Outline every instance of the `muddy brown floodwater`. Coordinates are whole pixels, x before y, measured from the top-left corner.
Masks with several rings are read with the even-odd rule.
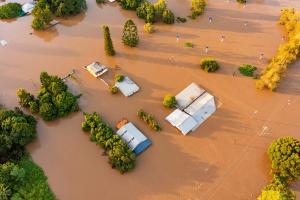
[[[295,0],[253,0],[244,8],[234,1],[210,0],[205,14],[196,20],[188,20],[186,24],[164,25],[159,23],[155,24],[157,32],[150,35],[143,33],[143,21],[137,18],[134,12],[121,10],[117,4],[96,5],[95,0],[88,0],[88,11],[83,14],[63,20],[61,24],[44,33],[32,32],[30,25],[32,18],[28,16],[11,21],[0,21],[0,38],[9,41],[8,45],[0,48],[0,81],[1,87],[0,102],[11,108],[19,104],[15,93],[18,88],[23,87],[34,93],[38,91],[40,71],[44,70],[62,77],[75,68],[75,79],[67,81],[73,92],[83,94],[79,103],[84,112],[98,111],[113,127],[118,120],[124,117],[135,123],[153,142],[152,146],[138,157],[136,169],[122,176],[107,163],[107,158],[101,155],[102,150],[89,141],[88,136],[81,131],[82,113],[78,112],[66,118],[47,124],[38,118],[38,139],[27,147],[34,159],[44,170],[48,177],[52,189],[61,200],[221,200],[250,200],[255,198],[270,179],[270,165],[266,153],[267,148],[272,140],[280,136],[290,135],[299,138],[300,88],[300,62],[293,64],[277,92],[259,91],[255,90],[253,80],[234,73],[240,64],[249,63],[256,65],[260,71],[274,54],[280,43],[283,31],[276,23],[281,7],[294,7],[300,11],[300,2]],[[187,136],[183,135],[164,120],[165,116],[172,111],[164,109],[161,105],[163,95],[167,93],[176,94],[192,82],[196,82],[217,97],[219,106],[217,112],[194,132]],[[127,99],[121,95],[111,96],[104,84],[80,68],[93,61],[99,61],[111,67],[110,73],[103,77],[110,80],[114,73],[122,73],[130,76],[141,88],[140,92]],[[127,48],[122,45],[121,38],[123,23],[131,17],[139,27],[140,45],[136,48]],[[213,56],[220,62],[221,68],[217,73],[208,74],[200,70],[198,63],[201,57],[205,56],[204,47],[209,46],[208,56]],[[155,133],[136,117],[136,111],[141,108],[155,115],[163,128],[163,132]],[[117,56],[113,57],[105,56],[103,50],[103,35],[100,27],[104,24],[109,24]],[[189,0],[169,0],[169,7],[179,16],[187,16],[189,11]],[[196,48],[187,48],[183,46],[184,42],[194,42]],[[293,186],[298,196],[300,195],[300,184]],[[258,60],[260,53],[265,53],[265,60]],[[176,43],[176,33],[180,35],[180,42]],[[225,36],[224,43],[220,42],[221,35]],[[120,71],[113,70],[116,65],[120,67]],[[213,17],[212,23],[207,19]]]

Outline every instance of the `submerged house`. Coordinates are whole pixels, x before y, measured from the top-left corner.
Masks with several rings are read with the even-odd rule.
[[[108,68],[100,63],[98,62],[94,62],[90,64],[85,67],[84,68],[91,74],[95,77],[97,78],[108,71]]]
[[[118,82],[115,83],[115,85],[121,92],[124,96],[128,97],[139,91],[140,88],[139,87],[136,83],[131,80],[128,76],[124,76],[124,79],[122,81]]]
[[[196,84],[192,83],[175,97],[177,102],[177,109],[165,118],[168,121],[177,128],[185,135],[192,131],[194,131],[208,118],[216,111],[216,107],[214,97]]]
[[[145,150],[152,144],[150,140],[140,131],[130,122],[128,122],[121,126],[117,132],[118,135],[121,136],[122,139],[127,142],[129,146],[134,152],[137,155],[141,153]]]

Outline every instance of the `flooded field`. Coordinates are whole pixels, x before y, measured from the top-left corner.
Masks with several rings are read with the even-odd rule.
[[[17,106],[18,100],[15,93],[18,88],[23,87],[36,94],[39,86],[39,73],[44,70],[62,77],[75,69],[75,79],[67,80],[73,92],[83,94],[79,102],[83,112],[98,112],[113,128],[117,122],[125,116],[152,140],[153,145],[138,157],[136,168],[131,172],[123,175],[110,168],[106,158],[102,156],[102,150],[89,141],[88,136],[81,131],[82,112],[76,113],[67,118],[48,123],[38,119],[38,139],[28,147],[34,159],[44,170],[49,179],[50,186],[60,200],[225,200],[254,200],[270,179],[270,164],[266,154],[267,147],[272,140],[280,136],[290,135],[299,138],[300,88],[300,62],[293,64],[277,92],[259,91],[255,89],[253,80],[236,73],[240,64],[249,63],[256,65],[261,72],[282,41],[283,31],[276,23],[282,7],[293,7],[300,11],[300,2],[296,0],[252,0],[246,7],[240,6],[234,1],[210,0],[206,11],[203,16],[183,24],[166,25],[159,23],[155,24],[157,31],[150,35],[143,32],[143,21],[137,18],[134,12],[122,10],[117,4],[106,4],[99,7],[94,0],[88,0],[88,10],[81,15],[62,20],[61,24],[46,32],[35,32],[30,28],[31,16],[24,17],[9,21],[0,21],[0,38],[9,41],[5,47],[0,46],[0,103],[10,107]],[[219,107],[217,112],[195,131],[186,137],[163,119],[172,111],[162,108],[162,97],[167,93],[176,94],[194,81],[217,97]],[[131,97],[126,98],[120,94],[113,96],[108,91],[107,86],[84,71],[82,67],[94,61],[99,61],[110,67],[110,72],[103,77],[109,81],[116,72],[128,75],[141,87],[141,91]],[[129,48],[124,46],[121,41],[123,25],[128,18],[132,18],[139,28],[140,43],[137,48]],[[214,56],[220,63],[221,69],[213,74],[207,74],[199,68],[199,60],[206,55],[203,49],[209,47],[208,56]],[[155,115],[164,130],[158,133],[152,131],[135,115],[140,108]],[[115,57],[108,57],[104,55],[102,24],[109,24],[115,49],[117,53]],[[169,6],[177,16],[185,16],[189,14],[189,0],[168,0]],[[193,42],[196,46],[192,48],[183,47],[184,42]],[[293,186],[298,196],[300,195],[300,184]],[[258,59],[261,52],[266,56],[263,60]],[[176,33],[180,34],[180,42],[176,42]],[[225,36],[224,43],[220,42],[221,35]],[[207,18],[214,17],[211,24]],[[115,69],[116,64],[121,70]]]

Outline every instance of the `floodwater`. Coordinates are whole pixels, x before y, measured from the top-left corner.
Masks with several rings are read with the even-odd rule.
[[[88,11],[80,15],[62,20],[61,24],[46,32],[33,32],[30,27],[31,16],[9,21],[0,21],[0,40],[4,39],[8,41],[7,45],[0,48],[0,81],[1,87],[0,102],[11,108],[19,104],[15,93],[18,88],[23,87],[34,93],[38,92],[40,72],[44,70],[62,77],[75,69],[75,78],[67,80],[72,92],[84,94],[79,101],[83,112],[98,112],[114,127],[117,121],[125,117],[131,121],[153,141],[153,145],[138,157],[136,167],[132,172],[122,175],[110,168],[106,157],[102,156],[102,150],[89,140],[88,136],[81,131],[82,112],[75,113],[66,118],[49,123],[38,120],[39,138],[28,147],[34,159],[44,170],[48,177],[52,189],[60,200],[184,200],[246,200],[254,199],[269,180],[270,163],[265,152],[272,140],[280,136],[289,135],[299,138],[300,88],[300,62],[296,63],[290,67],[285,79],[276,93],[255,90],[253,79],[244,77],[235,72],[240,64],[249,63],[256,65],[260,71],[274,54],[281,41],[283,30],[276,23],[281,7],[294,7],[300,10],[300,2],[296,0],[252,0],[246,7],[240,6],[233,0],[210,0],[205,14],[196,20],[189,20],[184,24],[167,25],[156,23],[157,32],[151,35],[143,33],[143,21],[137,18],[134,12],[122,10],[117,4],[96,5],[95,0],[88,0]],[[176,94],[192,82],[196,82],[217,97],[218,103],[218,111],[194,132],[187,136],[183,135],[163,119],[172,111],[163,108],[161,104],[163,96],[167,93]],[[109,82],[116,73],[128,75],[141,87],[141,91],[128,99],[119,94],[114,96],[109,93],[104,83],[94,78],[80,67],[97,60],[112,68],[103,78]],[[141,42],[137,48],[124,47],[121,42],[122,28],[127,18],[132,18],[138,26]],[[214,74],[203,73],[198,64],[201,57],[206,56],[204,50],[205,46],[209,47],[208,56],[214,56],[219,62],[222,68]],[[155,133],[137,118],[136,113],[141,108],[155,115],[163,128],[163,132]],[[105,56],[103,50],[103,37],[101,29],[103,23],[109,25],[117,56],[113,57]],[[169,0],[169,7],[179,16],[186,16],[189,12],[189,0]],[[196,46],[192,48],[183,47],[184,42],[193,42]],[[293,186],[298,196],[300,195],[300,184]],[[180,37],[179,43],[175,42],[177,32]],[[261,53],[265,55],[264,60],[258,60]],[[219,42],[222,35],[226,36],[224,42]],[[213,17],[213,22],[209,22],[208,17]],[[122,69],[115,70],[116,65]]]

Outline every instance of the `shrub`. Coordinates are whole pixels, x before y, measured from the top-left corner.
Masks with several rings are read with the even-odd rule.
[[[193,48],[194,46],[195,45],[191,42],[185,42],[184,45],[186,47]]]
[[[151,33],[155,32],[154,26],[150,23],[146,23],[144,26],[144,31],[147,33]]]
[[[39,0],[35,7],[34,8],[32,12],[33,18],[32,24],[32,28],[38,30],[44,30],[48,24],[52,21],[52,14],[50,9],[50,5],[48,4],[46,0]]]
[[[144,19],[146,23],[154,23],[155,19],[155,10],[153,5],[147,1],[145,1],[137,8],[136,13],[138,17]]]
[[[300,34],[300,23],[298,20],[299,13],[296,13],[294,9],[283,9],[281,12],[279,23],[284,26],[288,33],[288,37],[289,39],[287,43],[281,45],[277,51],[276,55],[272,59],[271,61],[265,69],[261,74],[259,78],[256,82],[256,87],[259,89],[267,88],[273,91],[277,88],[279,83],[287,69],[290,64],[297,59],[300,54],[300,44],[299,40]]]
[[[162,18],[163,22],[167,24],[173,24],[175,22],[175,18],[174,14],[171,10],[165,9],[167,10],[164,10]]]
[[[104,38],[104,44],[106,56],[107,55],[111,56],[115,55],[115,52],[112,41],[110,34],[109,27],[107,26],[103,26]]]
[[[253,77],[253,75],[255,71],[257,68],[255,66],[248,64],[243,64],[243,65],[239,67],[239,69],[240,73],[246,76]]]
[[[139,40],[137,28],[133,21],[130,18],[127,22],[126,20],[125,26],[124,24],[123,35],[122,40],[125,45],[132,47],[134,47],[138,45]]]
[[[87,8],[85,0],[48,0],[50,1],[49,5],[50,4],[51,11],[58,17],[68,16],[78,14],[83,10]]]
[[[237,2],[241,4],[244,4],[248,1],[244,0],[236,0]]]
[[[268,150],[268,154],[272,164],[273,173],[277,174],[279,177],[287,181],[291,181],[296,180],[300,178],[300,141],[291,137],[284,137],[276,140],[271,144]]]
[[[25,145],[31,142],[36,136],[36,122],[35,118],[30,115],[27,115],[18,109],[14,111],[1,109],[0,112],[0,163],[6,162],[7,160],[14,159],[19,159],[24,153],[24,149]]]
[[[19,97],[19,101],[20,105],[26,108],[29,108],[31,112],[38,112],[44,120],[48,121],[67,116],[69,113],[78,111],[79,109],[77,101],[80,96],[81,95],[75,96],[69,92],[67,86],[62,79],[56,76],[51,76],[46,72],[42,72],[40,76],[41,86],[37,99],[33,98],[35,97],[22,88],[17,91],[17,96]]]
[[[118,87],[114,86],[110,87],[110,93],[113,94],[117,94],[119,91]]]
[[[167,108],[173,108],[175,107],[177,102],[176,103],[176,99],[175,96],[168,94],[166,95],[165,96],[163,100],[163,106]]]
[[[119,3],[124,9],[133,10],[137,9],[139,6],[143,1],[144,0],[117,0]]]
[[[138,117],[148,124],[150,128],[151,127],[154,131],[160,131],[161,129],[160,125],[157,122],[154,117],[154,116],[151,115],[147,113],[141,109],[138,112]]]
[[[109,158],[109,162],[113,168],[117,169],[122,173],[129,171],[135,167],[135,163],[136,157],[134,153],[130,148],[126,142],[122,140],[120,136],[114,133],[111,127],[104,122],[97,113],[90,114],[84,113],[85,120],[82,124],[83,131],[90,132],[90,137],[91,141],[96,142],[96,144],[101,146],[108,154]]]
[[[116,75],[115,76],[115,82],[122,82],[124,80],[124,76],[119,74],[118,74]]]
[[[0,19],[9,19],[18,17],[19,15],[22,11],[22,5],[18,3],[7,3],[7,4],[0,6]]]
[[[219,69],[219,66],[215,59],[211,58],[203,58],[202,60],[201,58],[200,65],[201,67],[204,71],[209,72],[214,72]]]
[[[191,3],[191,9],[192,15],[191,13],[191,18],[194,19],[198,16],[202,14],[203,14],[204,11],[207,3],[206,4],[206,0],[192,0]]]

